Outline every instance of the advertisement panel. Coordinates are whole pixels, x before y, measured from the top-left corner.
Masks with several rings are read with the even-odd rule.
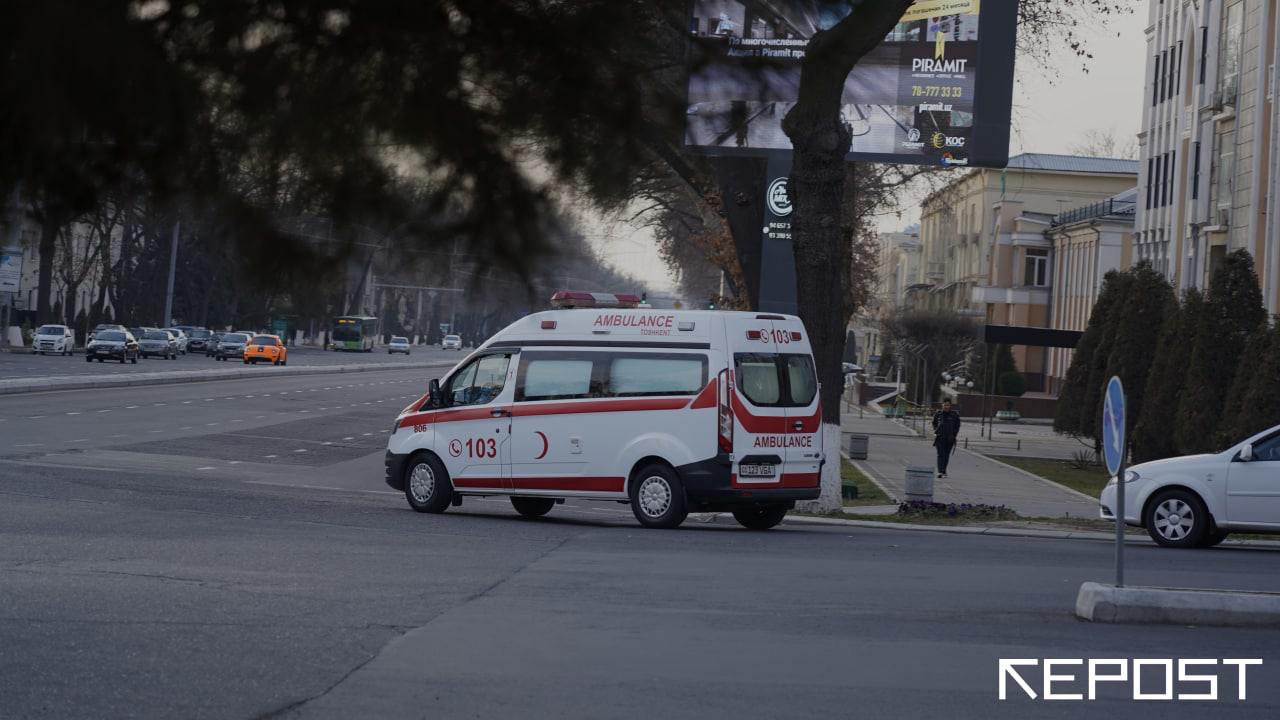
[[[1007,165],[1016,15],[1016,0],[921,0],[910,7],[884,42],[860,61],[845,83],[842,114],[854,133],[850,159],[917,164],[1000,167]],[[790,142],[782,129],[782,121],[797,99],[801,68],[809,38],[848,17],[854,3],[845,0],[694,0],[690,28],[695,50],[689,76],[685,145],[713,154],[755,153],[790,149]]]
[[[0,252],[0,293],[20,293],[23,259],[21,251],[6,251]]]

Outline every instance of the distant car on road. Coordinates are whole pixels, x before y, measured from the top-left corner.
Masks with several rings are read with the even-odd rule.
[[[144,333],[138,341],[141,357],[161,357],[167,359],[176,359],[178,352],[177,341],[169,331],[153,329]]]
[[[211,332],[209,338],[207,338],[204,351],[206,357],[212,357],[216,356],[219,342],[224,335],[222,332]]]
[[[213,335],[212,332],[204,328],[193,328],[188,333],[188,353],[203,352],[207,352],[210,339]]]
[[[86,339],[86,345],[94,340],[98,332],[106,330],[110,330],[124,332],[129,332],[125,326],[117,324],[99,324],[89,333]]]
[[[402,353],[406,355],[410,355],[410,343],[408,338],[400,336],[393,336],[388,345],[388,354]]]
[[[1126,470],[1122,483],[1112,479],[1100,495],[1100,514],[1105,519],[1113,519],[1119,485],[1125,488],[1125,523],[1145,528],[1156,543],[1166,547],[1183,548],[1212,547],[1222,542],[1231,532],[1280,533],[1280,429],[1279,425],[1255,435],[1219,453],[1177,457],[1138,464]]]
[[[96,359],[99,363],[109,359],[118,360],[123,364],[127,361],[136,364],[139,356],[139,345],[135,338],[127,330],[100,330],[86,348],[86,361],[91,362]]]
[[[460,351],[462,348],[462,342],[460,336],[452,334],[444,336],[441,345],[442,349],[447,350],[451,349]]]
[[[178,352],[183,355],[187,354],[188,350],[188,345],[189,339],[183,329],[177,327],[173,327],[164,329],[175,335],[175,339],[178,346]]]
[[[74,333],[70,328],[64,325],[44,325],[37,329],[33,344],[35,352],[40,355],[56,352],[60,355],[71,355],[74,349]]]
[[[255,364],[260,361],[269,361],[273,365],[282,366],[287,365],[288,351],[279,337],[275,335],[267,335],[263,334],[254,336],[245,347],[243,351],[243,360],[245,364]]]
[[[215,356],[215,360],[225,361],[229,358],[242,358],[244,354],[245,348],[251,336],[243,333],[226,333],[221,336]]]

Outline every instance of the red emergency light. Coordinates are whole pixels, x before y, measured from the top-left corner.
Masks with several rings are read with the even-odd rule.
[[[641,304],[641,297],[631,294],[621,294],[566,291],[558,291],[552,296],[551,303],[555,307],[564,309],[579,308],[635,308]]]

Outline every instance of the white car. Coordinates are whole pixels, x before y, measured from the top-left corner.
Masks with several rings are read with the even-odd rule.
[[[460,336],[451,334],[444,336],[441,347],[446,350],[450,349],[462,351],[462,342]]]
[[[165,328],[166,331],[173,335],[178,347],[178,352],[183,355],[187,354],[188,350],[189,337],[181,328]]]
[[[1162,546],[1179,548],[1210,547],[1219,544],[1233,531],[1280,533],[1280,425],[1249,438],[1220,453],[1178,457],[1138,464],[1128,469],[1121,485],[1113,478],[1100,495],[1101,517],[1113,520],[1118,485],[1125,487],[1125,523],[1146,528],[1153,540]]]
[[[56,353],[60,355],[71,355],[74,349],[74,333],[69,327],[62,325],[44,325],[37,329],[33,344],[33,348],[37,354]]]
[[[407,337],[393,336],[388,345],[388,354],[402,353],[406,355],[410,355],[410,343]]]

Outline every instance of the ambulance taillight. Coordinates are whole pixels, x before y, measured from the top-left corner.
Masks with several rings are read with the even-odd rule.
[[[717,380],[718,414],[718,445],[720,452],[733,453],[734,419],[731,405],[732,379],[732,373],[728,370],[724,370],[719,373]]]

